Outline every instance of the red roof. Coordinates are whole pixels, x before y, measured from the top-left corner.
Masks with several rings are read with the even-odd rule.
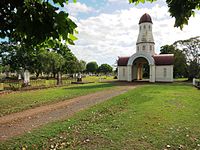
[[[145,13],[141,18],[140,17],[139,24],[147,22],[152,23],[153,23],[151,18],[149,14]]]
[[[128,61],[130,57],[119,57],[118,61],[117,62],[118,66],[127,66],[128,62]]]
[[[173,65],[174,61],[174,55],[172,54],[161,54],[159,55],[155,55],[153,56],[155,63],[155,65]]]

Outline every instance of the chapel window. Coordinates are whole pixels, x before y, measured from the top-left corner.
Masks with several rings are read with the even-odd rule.
[[[146,29],[146,26],[144,24],[144,29]]]
[[[152,51],[152,45],[150,45],[150,51]]]
[[[150,24],[149,26],[149,30],[151,30]]]
[[[164,68],[163,73],[164,73],[164,77],[168,76],[167,75],[167,70],[168,69]]]
[[[143,52],[145,49],[145,45],[143,45]]]
[[[139,51],[139,46],[137,46],[137,51]]]

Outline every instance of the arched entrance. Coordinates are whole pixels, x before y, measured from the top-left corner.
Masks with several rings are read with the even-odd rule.
[[[140,80],[144,79],[144,72],[147,71],[148,71],[147,75],[149,80],[149,82],[155,82],[155,67],[154,60],[151,55],[147,53],[139,52],[140,53],[136,53],[129,58],[128,65],[127,64],[128,70],[128,81]]]
[[[149,69],[149,65],[148,61],[144,58],[142,57],[138,57],[140,58],[136,58],[133,63],[132,66],[132,77],[134,82],[134,80],[143,81],[149,81],[149,76],[150,72]]]

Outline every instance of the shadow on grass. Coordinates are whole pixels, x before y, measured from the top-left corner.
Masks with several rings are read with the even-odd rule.
[[[111,83],[103,83],[105,84],[101,84],[89,85],[83,85],[71,87],[65,88],[64,89],[68,90],[66,89],[77,90],[80,89],[78,90],[85,89],[89,89],[87,90],[91,89],[104,88],[112,87],[115,86]]]
[[[89,84],[77,86],[69,87],[63,89],[79,90],[78,89],[80,90],[85,89],[90,89],[105,88],[117,86],[130,86],[145,85],[159,85],[157,86],[161,85],[174,86],[191,86],[193,85],[189,82],[175,82],[171,83],[161,82],[152,83],[148,82],[134,82],[118,81],[108,81],[104,82],[100,82],[104,84],[100,84],[90,85]]]
[[[186,82],[182,81],[184,82],[179,81],[178,82],[168,83],[157,83],[157,85],[162,85],[175,86],[192,86],[192,83],[190,82]]]

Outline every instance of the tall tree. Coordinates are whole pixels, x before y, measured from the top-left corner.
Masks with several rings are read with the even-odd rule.
[[[197,77],[200,73],[200,60],[199,62],[200,58],[200,36],[196,36],[198,37],[194,37],[186,40],[182,40],[176,41],[173,45],[177,48],[178,48],[185,54],[188,66],[188,76],[189,80],[192,80],[192,78]]]
[[[15,61],[16,56],[20,56],[16,59],[22,63],[20,63],[24,69],[28,68],[29,72],[33,65],[34,67],[37,63],[37,59],[38,53],[38,47],[45,46],[46,42],[53,47],[52,45],[55,45],[54,41],[63,41],[68,44],[74,44],[73,41],[77,39],[74,35],[76,33],[76,29],[77,25],[69,18],[69,14],[67,12],[59,10],[59,7],[64,7],[64,4],[68,4],[68,0],[51,0],[53,1],[45,0],[1,0],[0,3],[1,8],[0,11],[0,23],[1,21],[0,30],[0,38],[8,38],[8,42],[17,43],[17,48],[13,50],[12,54],[14,54],[11,61],[13,61],[18,65],[17,61]],[[58,47],[59,44],[55,44],[57,49]],[[60,47],[59,50],[63,50]],[[74,2],[77,0],[73,0]]]
[[[162,46],[160,50],[160,54],[174,54],[174,77],[186,77],[188,73],[187,68],[186,56],[185,55],[182,51],[176,48],[172,45],[164,45],[166,46]]]
[[[190,17],[195,15],[195,10],[200,10],[200,1],[198,0],[166,0],[166,2],[168,6],[170,15],[173,17],[175,17],[175,22],[174,26],[177,27],[183,28],[183,25],[187,25]],[[150,2],[154,2],[158,0],[129,0],[130,3],[134,3],[136,4],[141,3],[145,3],[146,1]]]
[[[80,60],[79,63],[80,68],[80,72],[84,72],[86,69],[86,62],[84,60]]]
[[[46,41],[35,47],[34,51],[25,49],[24,45],[21,46],[21,43],[17,44],[13,44],[5,42],[0,44],[0,50],[1,48],[0,54],[2,61],[2,62],[4,66],[8,66],[12,70],[17,71],[21,68],[26,69],[32,72],[32,73],[36,73],[36,76],[40,76],[38,75],[43,72],[49,74],[51,73],[54,74],[54,78],[57,74],[57,83],[61,85],[62,77],[62,73],[69,73],[74,72],[76,71],[78,67],[77,63],[79,63],[77,58],[75,57],[66,44],[63,43],[58,40],[54,40],[50,42]]]
[[[173,45],[178,48],[182,50],[185,55],[186,55],[188,63],[189,62],[195,60],[197,60],[199,58],[200,50],[200,36],[196,36],[198,37],[193,37],[185,40],[181,40],[174,42],[174,44]]]
[[[96,73],[98,68],[98,64],[97,63],[93,61],[94,62],[91,62],[87,63],[86,68],[86,70],[89,74],[89,72],[92,73]]]
[[[112,72],[113,68],[108,64],[103,64],[99,66],[98,71],[100,73],[102,73],[107,74]]]

